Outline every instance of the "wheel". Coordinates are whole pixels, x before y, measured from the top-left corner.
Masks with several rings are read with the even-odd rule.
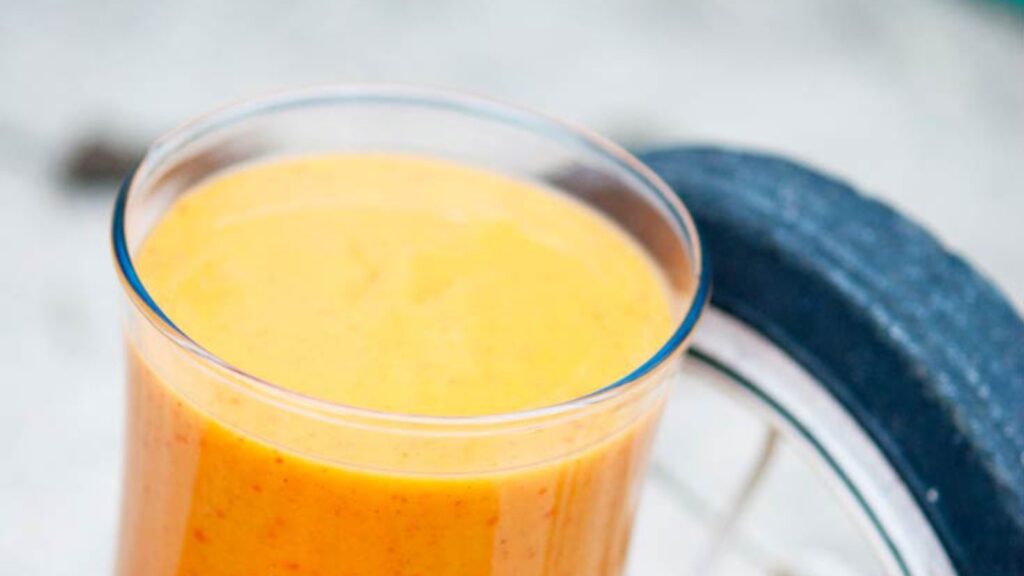
[[[678,147],[645,152],[640,157],[676,191],[695,217],[713,272],[712,305],[764,337],[813,377],[854,423],[879,452],[901,482],[958,573],[968,575],[1024,574],[1024,324],[1003,296],[964,261],[942,248],[928,233],[879,202],[865,198],[844,183],[783,159],[759,154],[707,148]],[[830,424],[817,422],[820,433]]]

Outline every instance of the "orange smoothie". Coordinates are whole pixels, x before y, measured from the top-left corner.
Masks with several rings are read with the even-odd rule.
[[[431,159],[397,155],[342,154],[281,159],[242,167],[197,184],[167,210],[134,256],[139,277],[166,316],[199,347],[224,362],[205,363],[171,341],[136,311],[129,349],[130,387],[128,447],[119,574],[123,576],[259,576],[616,575],[622,571],[639,483],[665,386],[659,373],[609,401],[571,411],[540,412],[524,423],[505,420],[503,414],[552,406],[589,394],[628,374],[653,354],[670,336],[674,308],[661,275],[642,250],[611,221],[563,194],[498,174]],[[469,417],[491,418],[492,425],[481,427]]]

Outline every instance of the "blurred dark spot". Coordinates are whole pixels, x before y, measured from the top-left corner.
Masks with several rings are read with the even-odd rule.
[[[104,134],[88,134],[73,144],[66,154],[61,166],[61,173],[67,183],[73,185],[71,190],[78,191],[104,190],[112,192],[116,187],[97,187],[91,185],[116,183],[125,177],[144,152],[144,146],[138,146]]]

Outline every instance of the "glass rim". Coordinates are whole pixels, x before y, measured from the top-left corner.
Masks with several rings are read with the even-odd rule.
[[[670,359],[691,336],[709,299],[710,289],[710,272],[704,260],[699,235],[690,213],[669,186],[649,168],[622,147],[591,131],[541,113],[474,94],[412,85],[392,84],[345,84],[283,90],[222,105],[183,123],[155,140],[123,180],[115,202],[112,221],[112,247],[118,275],[133,305],[159,333],[191,357],[210,364],[251,385],[250,389],[265,392],[317,413],[435,426],[459,426],[513,422],[557,415],[605,402],[623,394]],[[169,318],[151,296],[136,272],[129,249],[125,227],[128,199],[139,183],[139,179],[168,155],[202,136],[253,117],[291,109],[356,103],[367,104],[389,104],[449,110],[521,128],[586,149],[631,175],[661,201],[684,234],[690,269],[696,284],[672,333],[653,354],[623,377],[581,396],[550,405],[490,414],[445,416],[385,411],[332,401],[293,390],[249,373],[216,355],[192,339]]]

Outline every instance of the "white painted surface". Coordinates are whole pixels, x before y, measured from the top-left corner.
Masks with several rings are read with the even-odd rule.
[[[810,0],[687,2],[669,0],[525,2],[365,2],[305,3],[180,1],[171,3],[6,1],[0,7],[0,314],[0,359],[5,399],[0,405],[0,574],[61,576],[110,573],[118,485],[122,390],[117,320],[118,292],[106,246],[110,194],[69,191],[55,172],[70,141],[95,128],[144,142],[182,120],[223,101],[283,86],[336,81],[410,81],[483,92],[583,123],[629,144],[688,140],[748,146],[781,152],[833,171],[913,215],[998,281],[1019,306],[1024,295],[1024,20],[976,0]]]

